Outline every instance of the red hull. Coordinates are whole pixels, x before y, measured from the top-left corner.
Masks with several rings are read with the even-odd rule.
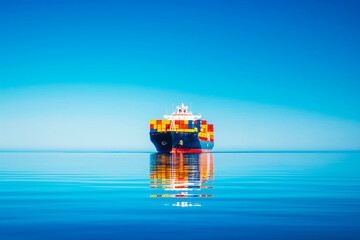
[[[187,149],[177,148],[173,148],[171,152],[172,153],[202,153],[211,152],[211,149]]]

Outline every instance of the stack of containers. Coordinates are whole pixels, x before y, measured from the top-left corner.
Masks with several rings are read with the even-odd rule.
[[[203,141],[207,141],[214,142],[214,125],[212,124],[207,124],[209,123],[205,120],[199,120],[195,121],[196,128],[198,128],[198,132],[199,139]]]
[[[157,132],[157,120],[150,120],[150,133]]]
[[[198,132],[200,131],[201,133],[202,125],[202,121],[200,120],[195,120],[195,131]]]
[[[207,124],[209,123],[205,120],[175,120],[175,129],[170,129],[171,124],[171,120],[150,120],[150,131],[151,133],[156,132],[166,132],[170,131],[185,132],[198,132],[200,140],[209,141],[209,136],[212,143],[214,140],[214,125],[212,124]]]
[[[208,130],[210,137],[210,141],[213,142],[214,142],[214,125],[213,124],[209,124],[208,126]]]
[[[189,120],[188,123],[188,129],[194,129],[195,127],[194,120]]]
[[[170,130],[170,125],[171,121],[169,120],[150,120],[150,132],[166,132]]]
[[[182,132],[195,132],[194,127],[194,121],[192,120],[175,120],[175,131]]]

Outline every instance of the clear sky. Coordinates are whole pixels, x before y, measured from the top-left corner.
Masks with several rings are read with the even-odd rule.
[[[149,119],[161,119],[165,112],[180,103],[191,104],[194,113],[201,112],[205,119],[215,124],[215,150],[327,150],[360,149],[360,1],[350,1],[151,1],[27,1],[5,0],[0,2],[0,150],[154,150],[148,135]]]

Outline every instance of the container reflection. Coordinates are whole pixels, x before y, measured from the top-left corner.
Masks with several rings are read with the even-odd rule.
[[[208,194],[209,189],[213,189],[214,175],[214,155],[211,153],[189,154],[161,154],[157,153],[150,156],[150,186],[152,190],[157,191],[157,194],[150,195],[150,197],[184,198],[212,197],[215,195]],[[177,202],[172,206],[200,206],[200,204],[194,204],[187,202]]]

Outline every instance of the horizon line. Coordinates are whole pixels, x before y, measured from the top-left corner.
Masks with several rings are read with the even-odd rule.
[[[157,151],[143,150],[7,150],[3,149],[2,151],[0,148],[0,153],[157,153]],[[345,152],[360,152],[360,148],[359,150],[225,150],[211,151],[211,153],[338,153]]]

